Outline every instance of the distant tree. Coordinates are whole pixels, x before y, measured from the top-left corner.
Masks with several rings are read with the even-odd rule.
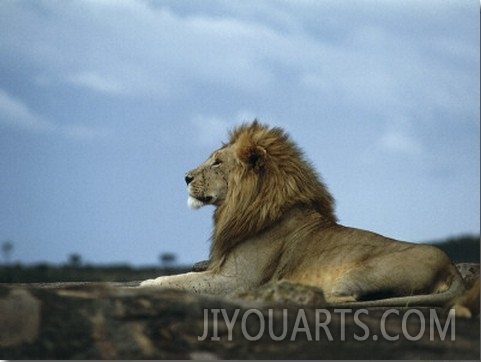
[[[161,254],[160,253],[159,259],[163,267],[170,267],[174,264],[175,264],[177,257],[174,253],[166,252]]]
[[[82,264],[82,260],[81,256],[77,253],[73,253],[69,255],[68,264],[70,267],[77,268],[81,266]]]
[[[4,256],[5,262],[5,264],[9,264],[12,251],[13,251],[13,243],[10,241],[4,241],[2,244],[2,252]]]

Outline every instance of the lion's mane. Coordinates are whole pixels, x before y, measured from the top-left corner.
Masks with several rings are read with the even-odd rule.
[[[214,228],[212,239],[210,269],[219,268],[230,251],[245,240],[268,228],[281,218],[285,212],[294,206],[299,206],[317,210],[327,223],[335,223],[334,200],[316,172],[311,165],[304,157],[302,151],[293,143],[285,132],[279,128],[270,128],[255,121],[250,124],[243,124],[229,133],[230,139],[227,146],[234,146],[237,160],[236,166],[230,175],[228,183],[228,192],[225,201],[216,210],[214,217]]]

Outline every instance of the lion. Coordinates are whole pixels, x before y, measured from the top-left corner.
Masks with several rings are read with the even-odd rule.
[[[188,186],[188,205],[195,209],[208,205],[215,207],[210,259],[207,270],[157,278],[144,281],[141,286],[177,288],[199,293],[222,295],[234,294],[260,287],[268,282],[284,280],[317,287],[323,290],[326,301],[333,305],[391,306],[420,305],[441,306],[464,292],[462,277],[444,252],[433,246],[395,240],[368,231],[340,225],[334,212],[334,200],[322,180],[297,146],[281,128],[272,128],[256,121],[238,126],[229,133],[229,142],[211,154],[203,164],[186,174],[185,179]]]

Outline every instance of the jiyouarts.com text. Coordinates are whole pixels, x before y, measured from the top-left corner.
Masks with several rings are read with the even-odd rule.
[[[455,341],[455,320],[454,315],[449,315],[445,318],[439,318],[438,314],[436,309],[430,309],[429,313],[414,309],[410,309],[401,313],[396,309],[388,309],[375,319],[375,326],[372,318],[368,323],[365,319],[369,317],[370,310],[365,309],[335,309],[331,310],[325,309],[306,310],[302,309],[273,309],[261,310],[252,308],[247,310],[233,309],[212,308],[204,310],[203,333],[197,337],[199,341],[231,341],[236,338],[243,338],[250,341],[255,341],[267,337],[275,341],[282,341],[287,340],[294,341],[299,338],[315,341],[325,340],[330,341],[352,339],[359,341],[370,339],[374,341],[381,339],[388,341],[395,341],[402,337],[411,341],[416,341],[422,338],[427,331],[430,340],[447,338]]]

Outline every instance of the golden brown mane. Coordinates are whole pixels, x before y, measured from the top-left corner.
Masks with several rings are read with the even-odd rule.
[[[255,121],[250,124],[244,124],[230,132],[230,142],[225,146],[233,146],[239,163],[229,176],[228,193],[225,202],[216,209],[214,216],[214,229],[212,238],[211,257],[211,268],[216,268],[222,265],[224,257],[238,244],[272,225],[281,218],[284,213],[295,205],[315,210],[322,216],[325,221],[335,223],[336,219],[334,212],[334,200],[316,172],[304,158],[301,150],[291,141],[286,133],[281,128],[270,128]]]

